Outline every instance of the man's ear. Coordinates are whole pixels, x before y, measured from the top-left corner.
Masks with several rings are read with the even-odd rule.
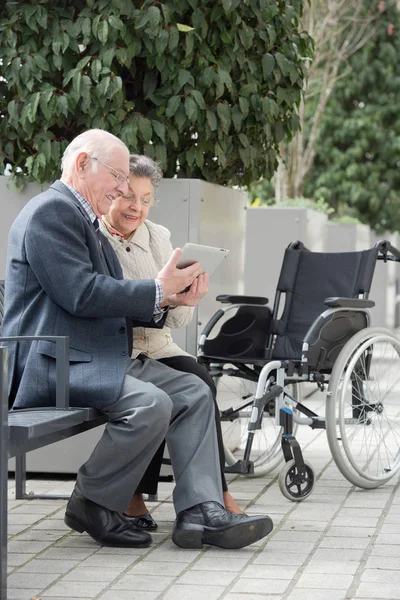
[[[86,152],[82,152],[77,155],[75,163],[76,172],[78,176],[78,177],[82,178],[84,176],[85,172],[89,165],[89,156]]]

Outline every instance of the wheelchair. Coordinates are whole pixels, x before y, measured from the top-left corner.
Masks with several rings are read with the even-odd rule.
[[[372,327],[370,309],[376,304],[368,297],[377,260],[400,262],[400,252],[387,241],[378,242],[373,248],[360,252],[326,253],[310,252],[300,241],[289,244],[285,252],[272,311],[268,306],[268,299],[260,297],[223,295],[216,297],[224,306],[213,315],[200,335],[198,359],[209,371],[217,387],[218,406],[229,406],[221,410],[221,419],[225,424],[224,442],[227,472],[256,477],[265,476],[285,461],[279,475],[280,490],[288,500],[301,501],[310,495],[315,485],[315,474],[311,465],[305,460],[295,434],[298,426],[306,425],[313,429],[325,429],[331,454],[339,470],[350,483],[361,488],[373,489],[389,481],[400,469],[400,342],[392,332],[384,328]],[[302,402],[302,388],[307,381],[326,393],[325,414],[320,416]]]

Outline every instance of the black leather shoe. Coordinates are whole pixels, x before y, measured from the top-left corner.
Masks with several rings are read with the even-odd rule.
[[[75,488],[68,503],[65,515],[64,520],[68,527],[81,533],[85,531],[97,542],[103,546],[140,548],[149,546],[152,541],[150,534],[140,529],[133,523],[119,514],[118,512],[112,511],[86,498]]]
[[[149,512],[143,515],[138,516],[128,515],[125,513],[123,513],[123,516],[131,520],[131,522],[135,524],[138,528],[142,529],[155,530],[158,528],[158,525]]]
[[[224,548],[233,549],[245,547],[268,535],[272,531],[273,523],[269,516],[250,516],[243,514],[231,514],[219,503],[210,501],[196,505],[179,513],[175,522],[172,535],[172,540],[176,545],[184,548],[201,549],[204,543]]]

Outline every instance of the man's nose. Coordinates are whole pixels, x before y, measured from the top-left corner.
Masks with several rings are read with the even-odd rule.
[[[127,195],[129,189],[128,185],[128,181],[127,179],[121,182],[118,182],[118,185],[117,190],[120,194],[121,195]]]

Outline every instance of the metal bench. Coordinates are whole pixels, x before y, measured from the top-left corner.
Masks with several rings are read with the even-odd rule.
[[[0,346],[0,600],[7,600],[7,541],[8,459],[15,457],[16,498],[50,498],[55,496],[26,495],[26,453],[89,430],[107,422],[107,417],[93,408],[75,408],[69,406],[69,359],[68,354],[69,338],[57,336],[33,336],[29,337],[0,337],[0,343],[7,341],[17,341],[25,343],[35,340],[51,340],[56,342],[56,407],[13,410],[9,410],[8,401],[8,349]],[[0,327],[2,322],[4,298],[4,282],[0,281]]]

